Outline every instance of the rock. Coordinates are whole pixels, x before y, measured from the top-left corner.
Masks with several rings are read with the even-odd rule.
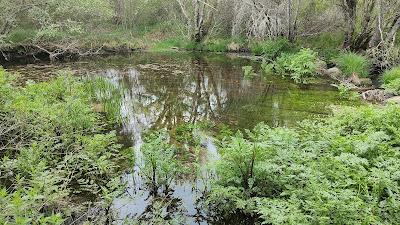
[[[361,84],[361,82],[359,76],[355,73],[354,72],[350,78],[349,77],[349,82],[357,86],[360,86]]]
[[[238,52],[240,49],[240,45],[234,42],[232,42],[227,46],[228,50],[228,51],[233,52]]]
[[[368,78],[360,78],[360,86],[365,87],[369,87],[373,86],[372,80]]]
[[[327,64],[326,62],[322,60],[319,60],[316,62],[317,74],[322,75],[326,73],[327,68]]]
[[[335,67],[329,69],[327,69],[324,74],[332,79],[337,80],[343,80],[343,76],[342,72],[339,68]]]
[[[372,89],[374,90],[369,90],[362,93],[362,96],[364,100],[372,102],[384,102],[386,98],[386,94],[384,90],[378,89]]]
[[[395,103],[400,104],[400,96],[394,96],[396,97],[392,97],[386,100],[387,103]]]

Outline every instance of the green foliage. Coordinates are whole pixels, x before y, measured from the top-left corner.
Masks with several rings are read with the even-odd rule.
[[[333,63],[334,59],[338,57],[340,54],[340,50],[343,44],[343,39],[344,35],[343,34],[339,32],[340,33],[323,33],[319,35],[308,37],[302,38],[298,38],[297,43],[298,45],[313,49],[313,50],[318,52],[319,56],[328,63]]]
[[[265,75],[269,75],[274,74],[274,65],[271,63],[269,63],[265,61],[263,61],[261,65],[262,73]]]
[[[389,84],[384,84],[383,86],[386,90],[391,92],[392,93],[396,95],[399,95],[400,93],[400,78],[393,80],[388,83]]]
[[[364,56],[351,52],[347,52],[349,53],[342,53],[339,57],[335,59],[335,62],[339,68],[340,68],[344,75],[348,77],[353,75],[354,74],[359,75],[357,76],[365,78],[369,76],[370,68],[370,64],[369,59]]]
[[[4,0],[1,3],[0,15],[6,13],[2,19],[5,21],[5,24],[0,23],[1,30],[5,27],[6,31],[2,30],[0,32],[6,32],[4,42],[18,45],[16,44],[46,43],[69,39],[71,36],[76,37],[83,34],[89,29],[93,30],[92,26],[98,26],[106,21],[110,21],[113,15],[113,11],[109,1],[103,0],[32,0],[28,2],[17,0],[16,1]],[[7,12],[2,12],[4,10]]]
[[[400,66],[398,66],[396,67],[391,69],[384,72],[382,76],[382,80],[384,84],[388,84],[393,81],[400,78]]]
[[[343,99],[351,100],[355,100],[360,98],[360,95],[356,92],[354,92],[349,88],[345,85],[341,84],[338,87],[339,92],[339,96]]]
[[[247,79],[252,79],[256,74],[253,67],[251,66],[246,66],[242,67],[242,68],[244,75],[244,77]]]
[[[304,83],[302,84],[308,83],[311,78],[315,76],[317,68],[316,64],[317,58],[317,53],[309,49],[301,49],[298,53],[294,54],[283,54],[279,57],[277,59],[274,67],[277,73],[283,76],[289,75],[291,79],[293,79],[297,83]]]
[[[208,41],[207,42],[203,44],[205,44],[205,48],[207,51],[214,52],[227,52],[228,50],[228,46],[230,42],[230,40],[228,39],[213,39]]]
[[[170,50],[173,48],[183,49],[187,49],[189,47],[187,47],[190,43],[191,42],[187,39],[183,38],[168,38],[170,39],[163,40],[159,42],[158,42],[153,46],[150,48],[154,51],[161,51]]]
[[[253,54],[258,55],[262,55],[268,59],[273,60],[277,58],[281,53],[288,52],[294,49],[294,46],[285,38],[277,38],[279,39],[274,39],[262,41],[260,41],[262,42],[256,41],[251,44],[250,45],[250,49]]]
[[[397,95],[400,94],[400,66],[398,66],[384,72],[381,79],[383,83],[383,88],[384,88],[392,93]]]
[[[62,224],[64,220],[71,216],[80,214],[86,207],[77,205],[74,200],[79,198],[82,203],[94,201],[103,201],[104,206],[108,205],[122,185],[119,181],[120,167],[118,161],[125,159],[121,152],[121,145],[117,144],[117,137],[114,131],[109,131],[105,116],[95,112],[92,106],[93,96],[86,82],[80,81],[70,76],[61,76],[50,82],[44,83],[32,83],[24,87],[15,87],[10,82],[11,76],[2,69],[0,75],[0,115],[8,115],[0,120],[0,142],[2,146],[0,153],[1,160],[0,167],[0,204],[0,222],[15,224]]]
[[[244,135],[240,133],[222,142],[222,159],[217,166],[218,179],[213,186],[207,200],[209,210],[217,216],[226,217],[243,214],[257,219],[264,224],[400,224],[399,210],[400,206],[400,187],[398,181],[398,172],[400,168],[400,156],[398,147],[400,142],[400,107],[395,105],[385,107],[375,106],[365,106],[358,108],[344,108],[336,111],[333,117],[316,122],[304,121],[298,129],[277,128],[273,129],[261,124]]]
[[[182,167],[178,165],[178,161],[176,158],[176,150],[173,146],[169,144],[169,135],[164,129],[158,132],[150,133],[147,137],[142,147],[143,157],[143,168],[141,168],[146,179],[146,182],[151,189],[153,195],[157,195],[161,187],[167,193],[170,189],[171,182],[176,178],[179,172],[182,172]]]
[[[17,29],[19,30],[14,30],[7,35],[4,41],[6,42],[13,43],[24,43],[28,41],[32,41],[36,36],[36,31],[31,29]]]

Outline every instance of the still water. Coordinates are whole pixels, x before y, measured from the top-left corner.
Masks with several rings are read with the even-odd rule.
[[[49,78],[53,76],[61,69],[68,69],[83,77],[101,77],[108,81],[115,89],[122,90],[117,106],[123,122],[121,134],[129,138],[129,142],[134,151],[135,165],[131,165],[128,171],[123,177],[128,185],[125,194],[115,199],[112,208],[115,224],[122,224],[129,219],[146,219],[150,206],[154,205],[155,201],[143,183],[141,171],[144,165],[141,150],[143,142],[143,132],[149,129],[164,129],[171,130],[184,123],[210,122],[214,124],[226,124],[235,129],[250,129],[260,122],[264,122],[272,126],[294,126],[301,120],[329,115],[331,105],[358,104],[341,100],[337,91],[326,81],[319,81],[312,85],[304,86],[295,85],[292,81],[273,76],[258,75],[251,79],[245,78],[242,71],[243,66],[252,65],[259,75],[259,61],[236,55],[179,53],[137,53],[127,56],[118,56],[91,59],[75,62],[52,64],[32,64],[20,66],[8,66],[7,69],[19,72],[24,80],[36,80],[44,74]],[[199,204],[202,194],[208,186],[202,179],[188,179],[174,183],[173,191],[168,197],[171,207],[161,210],[160,214],[179,214],[185,224],[209,224],[210,222]],[[211,136],[199,130],[196,135],[204,148],[206,161],[218,160],[220,156]]]

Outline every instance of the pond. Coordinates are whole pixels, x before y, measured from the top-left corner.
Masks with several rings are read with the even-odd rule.
[[[257,123],[264,122],[271,126],[295,126],[297,122],[318,117],[323,117],[330,114],[329,105],[347,105],[360,104],[356,102],[344,101],[328,81],[320,80],[311,85],[296,85],[292,81],[275,76],[263,76],[260,71],[260,62],[250,57],[239,55],[182,53],[141,53],[124,56],[114,56],[103,58],[86,59],[82,61],[50,64],[6,65],[7,70],[19,72],[24,80],[36,80],[51,78],[60,69],[72,70],[78,75],[86,77],[102,77],[122,93],[117,107],[123,122],[121,133],[129,139],[129,143],[135,151],[135,161],[123,178],[128,184],[125,194],[114,200],[112,211],[114,212],[115,224],[121,224],[128,219],[146,218],[149,206],[155,204],[148,190],[144,187],[141,175],[142,159],[140,148],[143,143],[143,132],[149,129],[163,129],[172,130],[185,123],[207,122],[215,125],[224,124],[235,130],[252,129]],[[181,214],[185,224],[212,224],[199,205],[203,192],[208,186],[201,179],[188,179],[174,183],[174,190],[168,197],[171,207],[164,210]],[[217,160],[219,156],[217,148],[209,134],[200,132],[197,136],[205,150],[207,160]],[[244,77],[242,67],[252,65],[258,75],[250,79]]]

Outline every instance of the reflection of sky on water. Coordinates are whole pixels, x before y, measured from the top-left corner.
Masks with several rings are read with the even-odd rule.
[[[149,128],[166,128],[170,130],[185,122],[211,121],[217,123],[225,123],[234,128],[245,128],[250,129],[260,122],[265,122],[272,126],[292,126],[297,122],[312,116],[326,115],[329,111],[325,107],[334,104],[344,103],[330,87],[325,85],[315,85],[307,87],[300,87],[287,80],[272,76],[264,79],[257,75],[253,80],[244,79],[242,70],[243,66],[253,65],[257,72],[260,64],[239,58],[230,58],[219,55],[189,55],[181,54],[167,55],[147,53],[139,53],[128,57],[113,57],[81,63],[74,63],[54,65],[43,67],[32,66],[14,67],[8,68],[27,75],[30,79],[37,69],[42,76],[45,67],[50,73],[62,68],[69,68],[81,74],[105,77],[115,88],[123,92],[119,104],[123,125],[123,132],[132,139],[136,162],[130,174],[126,174],[123,178],[129,185],[125,195],[114,201],[114,211],[119,212],[117,223],[121,223],[125,217],[133,218],[144,212],[151,201],[148,191],[143,190],[140,169],[143,165],[142,155],[140,148],[143,142],[142,137],[143,132]],[[196,201],[200,194],[195,187],[202,188],[198,182],[185,182],[176,186],[173,196],[182,200],[181,202],[186,211],[187,220],[189,224],[207,224],[195,222],[195,214],[201,214],[197,208]],[[211,139],[203,136],[202,144],[208,151],[212,158],[218,159],[217,150]]]

